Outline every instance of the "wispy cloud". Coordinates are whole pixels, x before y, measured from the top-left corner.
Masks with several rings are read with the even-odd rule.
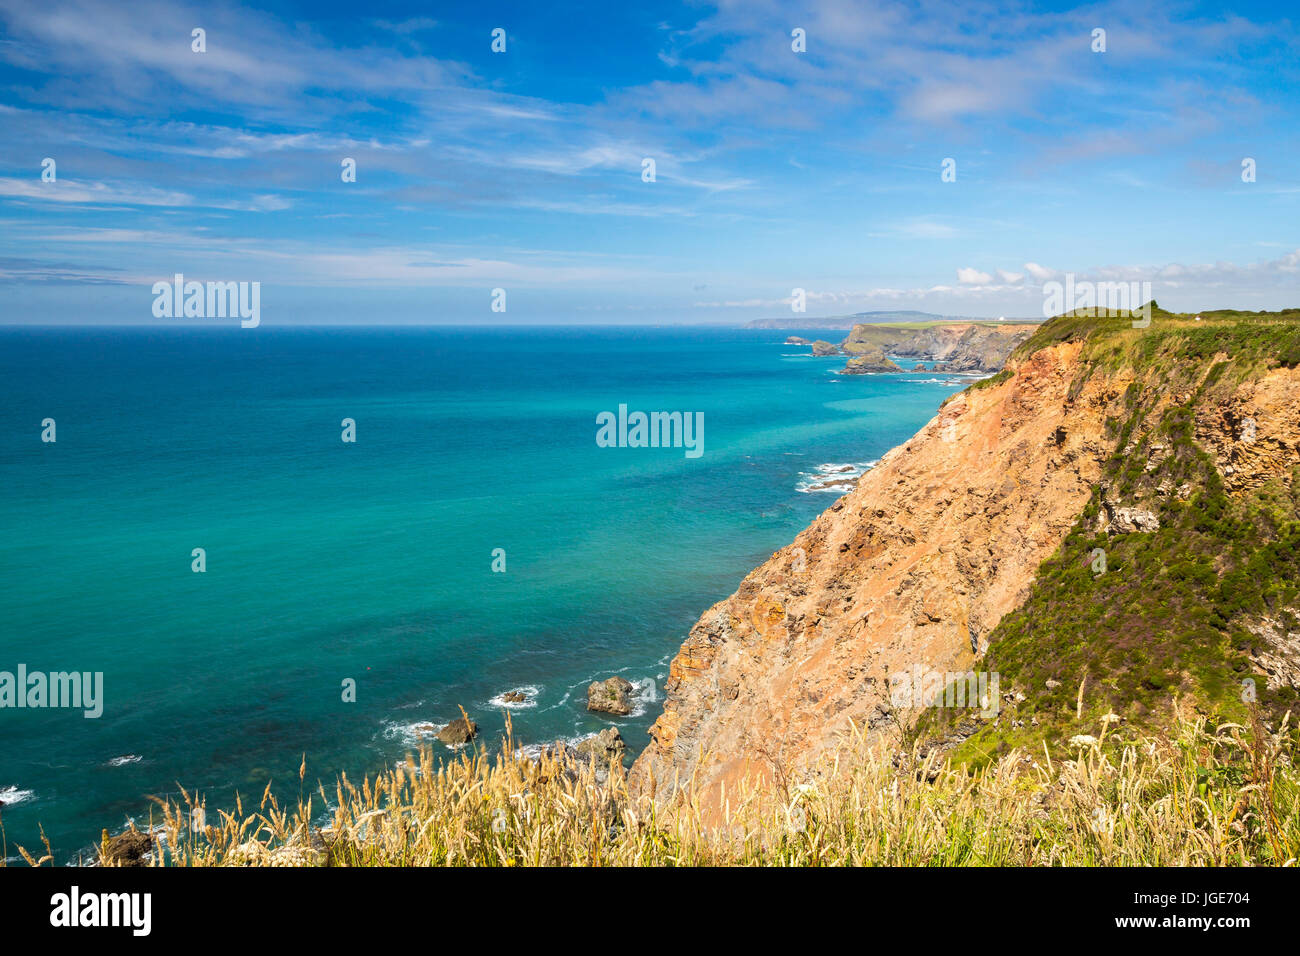
[[[737,0],[667,6],[651,25],[633,10],[609,10],[600,42],[576,35],[564,20],[500,14],[512,38],[509,53],[492,54],[485,20],[468,9],[441,8],[436,16],[291,19],[233,2],[216,7],[143,0],[128,15],[93,0],[0,1],[0,213],[12,224],[0,238],[6,281],[117,282],[183,268],[273,272],[296,282],[374,288],[516,282],[554,291],[553,308],[618,309],[665,316],[769,308],[802,283],[820,308],[915,299],[962,311],[1011,309],[1056,271],[1036,263],[1167,261],[1155,272],[1171,293],[1284,302],[1287,261],[1239,267],[1264,243],[1286,250],[1300,195],[1300,166],[1285,131],[1296,128],[1300,45],[1285,24],[1203,5],[1099,3],[1067,10],[977,0],[973,3]],[[42,156],[58,159],[58,181],[41,181]],[[1107,29],[1106,53],[1090,50],[1092,29]],[[1257,161],[1257,182],[1240,179],[1245,156]],[[955,158],[956,181],[940,179],[940,161]],[[206,53],[191,50],[193,29],[206,30]],[[356,161],[356,182],[342,181],[343,161]],[[792,29],[804,30],[806,51],[791,49]],[[654,160],[654,182],[642,180],[643,160]]]

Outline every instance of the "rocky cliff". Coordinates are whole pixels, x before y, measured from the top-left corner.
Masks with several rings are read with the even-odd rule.
[[[919,326],[885,326],[865,324],[857,325],[841,345],[843,351],[852,357],[880,351],[906,358],[921,359],[938,362],[937,370],[952,372],[991,372],[1001,369],[1011,352],[1033,334],[1040,326],[1020,323],[997,324],[953,323],[949,324]],[[852,359],[843,371],[852,374],[855,370]]]
[[[1004,372],[950,399],[917,435],[893,451],[794,540],[743,580],[736,592],[704,613],[671,663],[664,707],[632,772],[632,786],[661,797],[691,779],[702,801],[719,801],[742,783],[785,784],[836,750],[852,726],[874,735],[916,722],[918,714],[891,704],[891,678],[901,673],[979,671],[992,660],[1007,672],[1001,692],[1025,712],[989,718],[984,740],[990,748],[1031,728],[1063,727],[1086,709],[1079,679],[1094,676],[1100,689],[1085,696],[1088,710],[1117,708],[1137,721],[1159,706],[1153,698],[1177,689],[1211,703],[1233,704],[1241,675],[1255,672],[1278,687],[1295,674],[1297,567],[1285,538],[1300,513],[1294,474],[1300,463],[1300,312],[1246,323],[1232,316],[1212,327],[1158,311],[1151,330],[1134,330],[1128,321],[1060,317],[1014,351]],[[1187,591],[1175,557],[1190,543],[1207,556],[1192,572],[1223,606],[1193,630],[1164,620],[1143,596],[1165,587],[1175,605]],[[1257,602],[1234,602],[1241,580],[1223,581],[1265,553],[1272,580]],[[1117,556],[1108,574],[1091,573],[1087,558],[1101,545]],[[965,334],[935,330],[933,346],[958,348]],[[1099,611],[1101,587],[1127,614]],[[1258,493],[1267,497],[1219,502],[1218,479],[1229,496]],[[1094,527],[1109,495],[1111,526]],[[1058,623],[1049,636],[1034,624],[1054,614]],[[1198,507],[1223,515],[1208,531]]]

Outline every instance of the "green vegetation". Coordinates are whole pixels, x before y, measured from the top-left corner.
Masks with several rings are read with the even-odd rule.
[[[1300,470],[1230,495],[1210,456],[1194,438],[1197,410],[1224,401],[1239,384],[1278,367],[1294,367],[1300,348],[1300,310],[1272,313],[1204,312],[1197,317],[1166,312],[1153,305],[1151,326],[1135,330],[1130,319],[1072,315],[1055,318],[1013,354],[1013,362],[1022,362],[1044,347],[1063,342],[1082,342],[1084,360],[1072,394],[1098,374],[1127,383],[1106,426],[1115,448],[1091,500],[1056,553],[1040,567],[1027,600],[991,631],[985,668],[1000,675],[1002,692],[1013,690],[1013,700],[995,720],[980,723],[969,736],[954,733],[957,714],[928,712],[914,732],[932,739],[962,738],[954,749],[957,760],[979,766],[1018,747],[1056,746],[1111,713],[1127,727],[1154,731],[1171,723],[1176,699],[1215,720],[1244,720],[1252,693],[1242,682],[1252,679],[1262,720],[1275,726],[1300,703],[1300,695],[1289,684],[1271,689],[1251,661],[1267,648],[1261,632],[1267,627],[1294,632],[1300,599]],[[1159,518],[1158,531],[1101,534],[1097,519],[1106,505],[1145,509]],[[1098,548],[1106,554],[1104,574],[1093,569]]]
[[[1009,369],[1004,369],[993,375],[975,382],[968,386],[967,391],[974,391],[995,386],[1001,384],[1009,379],[1014,375]],[[946,403],[949,399],[945,399]]]
[[[1221,352],[1235,359],[1240,351],[1292,367],[1300,356],[1300,308],[1273,312],[1210,311],[1198,313],[1172,313],[1151,302],[1151,326],[1136,329],[1132,317],[1099,315],[1086,309],[1052,318],[1011,354],[1012,363],[1024,360],[1043,348],[1070,342],[1087,342],[1090,347],[1089,357],[1098,369],[1111,370],[1122,364],[1140,365],[1158,357],[1166,367],[1179,361],[1201,361]]]

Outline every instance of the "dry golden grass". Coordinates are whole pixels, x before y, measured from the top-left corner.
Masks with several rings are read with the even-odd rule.
[[[839,759],[775,795],[740,794],[722,826],[705,826],[707,816],[686,789],[667,807],[632,798],[618,769],[599,782],[593,766],[578,770],[549,758],[520,758],[509,745],[492,757],[480,752],[441,762],[427,750],[395,770],[357,783],[341,778],[330,796],[323,787],[304,793],[294,808],[280,807],[268,788],[254,813],[237,804],[197,830],[192,825],[195,798],[161,802],[163,852],[154,854],[153,865],[389,866],[1002,865],[1163,866],[1293,865],[1300,854],[1300,789],[1291,755],[1295,737],[1286,724],[1271,734],[1258,723],[1209,728],[1202,720],[1184,722],[1173,736],[1120,740],[1103,724],[1093,742],[1079,742],[1066,759],[1018,751],[974,773],[918,751],[884,751],[856,738]]]

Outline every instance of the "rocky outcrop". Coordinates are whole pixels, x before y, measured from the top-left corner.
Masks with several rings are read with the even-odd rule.
[[[840,374],[870,374],[898,372],[903,370],[884,354],[883,348],[862,346],[854,351]]]
[[[620,716],[629,715],[632,710],[630,695],[634,685],[622,678],[615,676],[603,681],[592,682],[589,686],[587,709],[591,711],[608,713]]]
[[[623,774],[627,749],[626,743],[616,727],[610,726],[573,744],[560,741],[546,745],[525,754],[526,759],[537,761],[548,759],[556,761],[562,773],[571,781],[579,781],[586,770],[593,770],[596,783],[605,783],[613,769]]]
[[[789,336],[785,341],[785,345],[809,345],[811,344],[810,340],[797,336]]]
[[[849,464],[840,465],[823,465],[818,467],[816,476],[800,489],[807,493],[838,491],[842,494],[852,489],[863,474],[870,469],[870,465],[860,466]]]
[[[1300,607],[1287,608],[1285,615],[1265,618],[1246,627],[1254,636],[1260,639],[1261,645],[1252,656],[1252,663],[1266,675],[1267,688],[1272,689],[1285,686],[1300,689],[1300,628],[1295,628],[1295,622],[1300,619]],[[1292,623],[1288,628],[1287,619]]]
[[[1194,430],[1196,441],[1214,457],[1216,467],[1228,490],[1235,493],[1255,488],[1270,480],[1279,479],[1288,487],[1292,484],[1296,459],[1300,454],[1300,418],[1295,413],[1295,369],[1279,368],[1237,389],[1231,403],[1198,409]]]
[[[796,773],[838,745],[852,725],[872,732],[893,723],[889,699],[889,675],[918,667],[943,671],[969,670],[988,647],[986,637],[1005,613],[1022,603],[1039,564],[1056,549],[1089,498],[1113,443],[1105,437],[1105,418],[1128,382],[1096,377],[1074,392],[1078,344],[1044,348],[1019,365],[1007,382],[956,395],[912,440],[894,450],[793,542],[745,578],[737,592],[702,615],[671,665],[663,711],[651,729],[651,742],[632,767],[632,785],[660,795],[693,776],[702,801],[721,800],[746,780],[760,785]]]
[[[1125,507],[1111,499],[1108,488],[1103,485],[1100,509],[1093,529],[1099,533],[1149,533],[1159,530],[1160,524],[1158,516],[1152,511],[1138,507]]]
[[[938,364],[935,370],[952,373],[972,373],[995,372],[1003,367],[1012,351],[1036,331],[1036,326],[970,326],[947,350],[947,355],[935,354]],[[944,352],[943,347],[936,352]]]
[[[839,355],[840,351],[839,347],[829,342],[822,340],[818,340],[811,343],[812,353],[814,357],[827,357]]]
[[[606,767],[612,762],[621,765],[626,754],[626,744],[617,727],[608,727],[600,732],[577,743],[573,748],[579,759],[594,760],[599,764]]]
[[[100,866],[117,867],[135,867],[148,865],[148,860],[154,841],[149,834],[138,832],[133,823],[128,829],[113,837],[109,837],[107,831],[102,832],[99,860]]]
[[[461,717],[450,722],[437,731],[437,740],[450,747],[464,746],[477,736],[478,726],[476,722],[467,717]]]

